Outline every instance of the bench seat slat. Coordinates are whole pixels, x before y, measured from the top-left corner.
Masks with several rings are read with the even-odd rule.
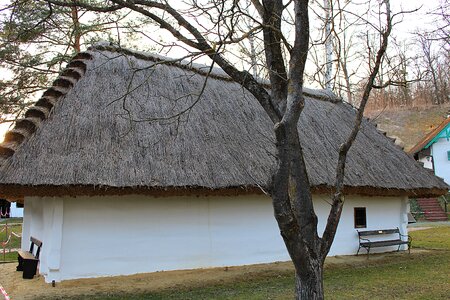
[[[362,242],[359,244],[363,247],[377,247],[390,246],[395,245],[406,244],[410,243],[408,241],[398,240],[388,240],[384,241],[378,241]]]
[[[23,259],[30,260],[37,260],[33,254],[27,251],[25,251],[19,250],[18,252],[18,256],[19,254]]]
[[[399,230],[397,229],[383,229],[385,230],[380,230],[362,231],[358,231],[359,236],[368,236],[375,235],[388,234],[392,234],[399,233]]]

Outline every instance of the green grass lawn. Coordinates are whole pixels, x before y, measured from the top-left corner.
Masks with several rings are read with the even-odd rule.
[[[429,249],[409,255],[405,253],[395,253],[387,255],[381,259],[370,259],[366,261],[349,264],[327,264],[324,281],[327,299],[447,299],[450,294],[450,282],[449,278],[450,262],[450,226],[412,232],[414,248]],[[88,296],[89,299],[182,299],[293,299],[294,275],[289,271],[280,272],[272,271],[234,279],[231,283],[226,281],[208,285],[200,283],[194,286],[181,286],[157,292],[128,295],[106,295]],[[81,295],[76,298],[64,298],[73,300],[78,299],[88,299]]]
[[[0,252],[0,263],[3,262],[16,262],[17,260],[18,255],[17,252],[11,252],[3,254],[3,252]]]
[[[14,218],[10,218],[0,219],[0,224],[1,224],[10,223],[8,224],[17,223],[21,223],[22,225],[23,221],[23,218],[13,217]]]
[[[440,226],[431,229],[415,231],[410,233],[413,239],[413,247],[417,248],[432,249],[439,249],[443,250],[450,251],[450,226]]]

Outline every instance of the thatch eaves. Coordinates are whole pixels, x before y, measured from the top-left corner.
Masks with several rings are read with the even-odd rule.
[[[122,194],[145,193],[161,195],[195,193],[254,193],[263,190],[276,165],[273,125],[253,96],[217,69],[206,77],[208,68],[172,61],[160,57],[105,45],[100,45],[78,55],[44,95],[7,136],[6,141],[0,145],[0,156],[4,157],[0,170],[0,196],[21,197],[28,195]],[[345,183],[346,193],[373,195],[415,195],[419,196],[443,194],[449,188],[444,182],[422,167],[376,129],[368,120],[364,120],[361,130],[348,156]],[[338,148],[350,132],[355,114],[352,107],[326,92],[306,90],[307,101],[299,125],[310,181],[315,192],[328,192],[333,184]]]

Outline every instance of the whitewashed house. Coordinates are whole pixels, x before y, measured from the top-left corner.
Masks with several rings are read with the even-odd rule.
[[[1,144],[0,197],[24,200],[25,207],[22,246],[27,249],[30,235],[43,241],[40,270],[47,282],[78,278],[130,274],[142,272],[250,264],[289,260],[273,215],[271,199],[263,192],[276,163],[272,123],[252,95],[217,69],[209,75],[205,84],[207,68],[172,61],[107,45],[98,45],[76,56],[50,88],[6,136],[5,142]],[[346,203],[330,255],[355,254],[358,248],[357,229],[379,229],[399,227],[402,233],[407,232],[408,195],[430,196],[444,194],[449,186],[428,172],[376,129],[369,121],[365,120],[348,158],[345,182]],[[306,90],[307,103],[299,124],[301,128],[301,140],[314,193],[314,203],[322,231],[329,208],[330,191],[333,184],[338,147],[350,131],[355,113],[351,106],[324,92]],[[379,250],[391,251],[394,247]]]
[[[450,116],[417,143],[409,152],[411,154],[427,168],[433,170],[436,175],[444,179],[447,184],[450,184]]]
[[[11,203],[10,210],[10,217],[19,218],[23,217],[23,208],[19,203],[15,202],[13,203]]]

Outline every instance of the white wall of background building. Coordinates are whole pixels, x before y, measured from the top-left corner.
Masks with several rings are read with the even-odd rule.
[[[450,162],[447,152],[450,151],[450,142],[445,138],[441,138],[433,144],[431,149],[434,162],[435,172],[436,175],[444,179],[447,184],[450,184]]]

